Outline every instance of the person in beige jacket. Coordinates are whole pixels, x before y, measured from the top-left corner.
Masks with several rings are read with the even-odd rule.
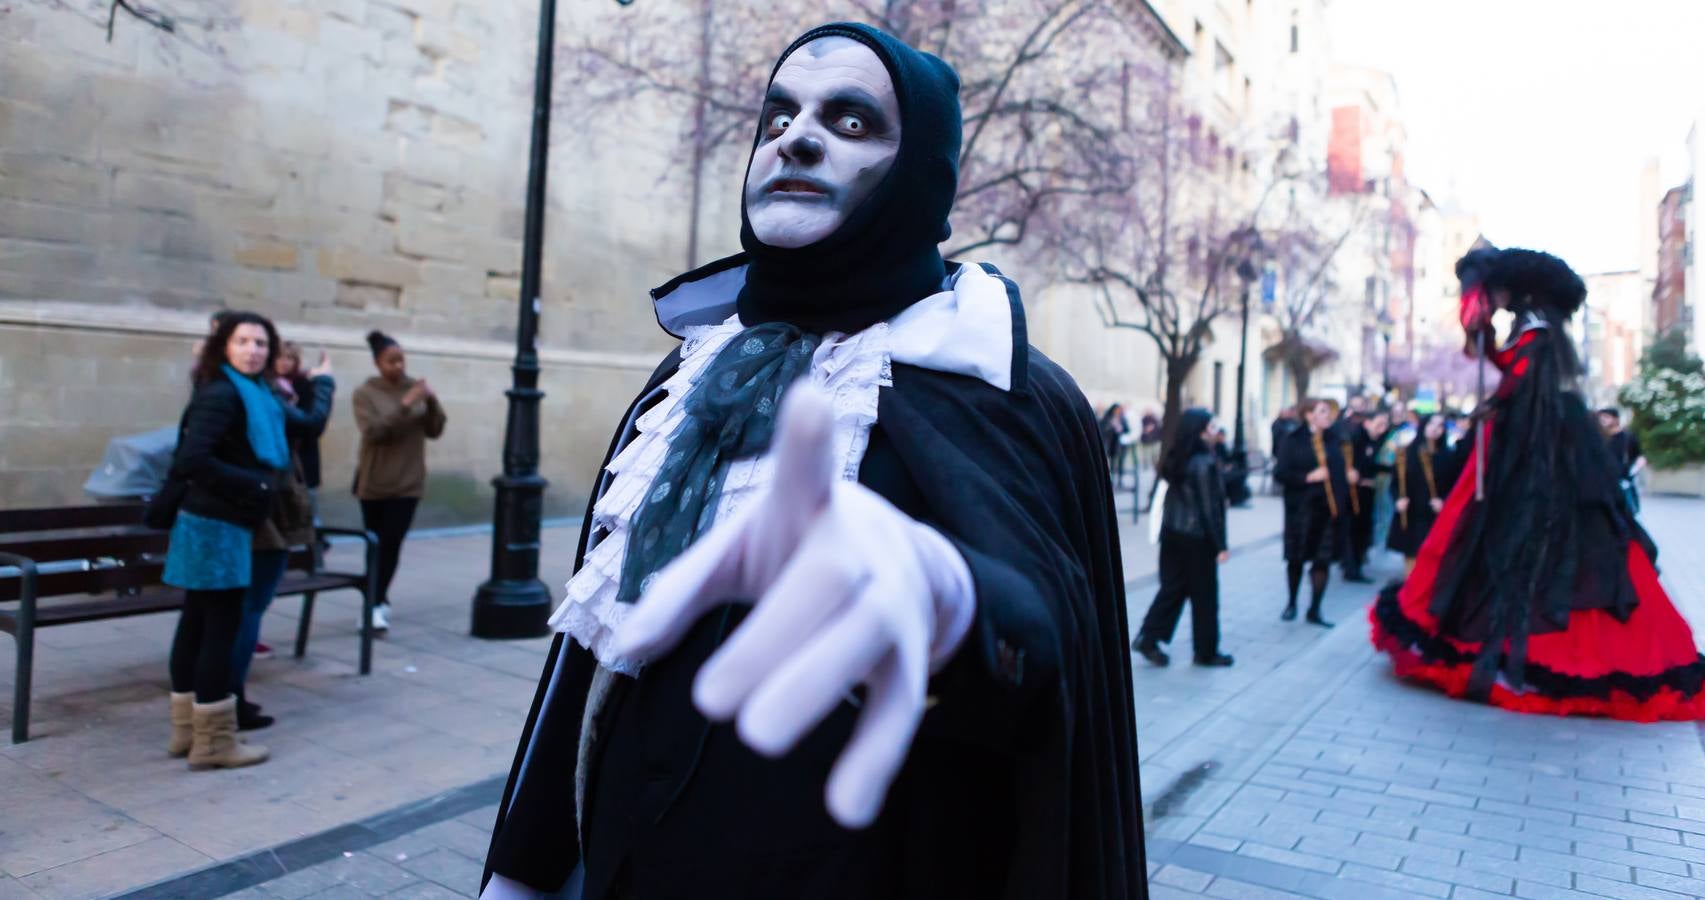
[[[389,599],[388,590],[400,558],[401,545],[409,529],[426,480],[425,441],[442,435],[446,422],[445,412],[426,380],[408,377],[404,351],[394,339],[376,330],[366,336],[379,374],[355,389],[352,406],[361,437],[354,492],[360,502],[364,527],[378,538],[378,581],[372,624],[379,631],[388,630]]]

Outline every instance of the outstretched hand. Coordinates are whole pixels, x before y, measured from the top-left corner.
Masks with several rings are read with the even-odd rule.
[[[940,534],[905,515],[867,487],[838,479],[829,399],[818,389],[805,383],[786,396],[776,430],[773,482],[767,495],[715,526],[656,576],[615,638],[618,655],[654,659],[668,652],[703,614],[726,602],[754,602],[752,613],[700,669],[694,685],[694,703],[711,720],[734,720],[741,740],[765,756],[781,757],[861,684],[866,690],[855,729],[829,775],[825,801],[832,818],[848,828],[866,827],[876,818],[888,789],[903,763],[926,706],[926,688],[932,665],[949,656],[967,628],[974,599],[965,560]]]

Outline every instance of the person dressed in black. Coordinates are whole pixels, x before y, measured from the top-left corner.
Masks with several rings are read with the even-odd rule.
[[[1395,507],[1387,539],[1387,547],[1405,556],[1405,575],[1412,571],[1418,551],[1441,511],[1459,473],[1459,466],[1455,455],[1445,442],[1445,417],[1435,413],[1424,418],[1418,435],[1398,453],[1395,474],[1389,486]]]
[[[1100,427],[1105,452],[1110,462],[1110,469],[1115,490],[1123,485],[1126,460],[1126,436],[1131,430],[1121,403],[1113,403],[1106,410],[1100,420]]]
[[[947,64],[867,25],[836,23],[811,30],[786,49],[770,76],[747,168],[740,254],[678,277],[652,294],[660,326],[684,342],[664,360],[617,429],[586,518],[574,574],[551,621],[557,630],[501,801],[481,890],[483,897],[682,898],[1139,898],[1147,895],[1127,626],[1111,485],[1096,415],[1066,372],[1027,344],[1018,287],[991,266],[943,261],[938,250],[957,189],[961,120],[957,76]]]
[[[1132,647],[1153,665],[1166,666],[1170,661],[1159,645],[1170,644],[1186,600],[1191,604],[1194,662],[1202,666],[1231,666],[1234,658],[1219,651],[1217,566],[1228,560],[1225,483],[1218,460],[1208,447],[1215,430],[1209,410],[1195,408],[1183,413],[1172,446],[1164,454],[1160,472],[1169,484],[1162,511],[1159,557],[1160,586]]]
[[[1280,449],[1284,444],[1287,437],[1298,428],[1303,427],[1298,407],[1288,406],[1281,410],[1270,425],[1270,452],[1276,457]]]
[[[1637,476],[1648,465],[1637,435],[1623,426],[1620,411],[1613,406],[1598,410],[1598,421],[1605,436],[1611,458],[1620,468],[1619,486],[1631,510],[1637,515],[1640,510],[1640,500],[1637,487]]]
[[[1350,515],[1351,484],[1346,463],[1347,444],[1333,424],[1335,415],[1331,403],[1319,399],[1304,401],[1299,407],[1306,425],[1291,432],[1277,455],[1273,478],[1284,487],[1284,555],[1287,565],[1288,600],[1281,617],[1288,622],[1296,617],[1298,596],[1304,568],[1308,568],[1312,591],[1307,622],[1331,628],[1331,624],[1322,615],[1322,603],[1329,580],[1330,566],[1342,554]]]
[[[1379,454],[1390,428],[1390,413],[1380,408],[1344,423],[1353,464],[1351,516],[1344,562],[1345,581],[1359,583],[1370,583],[1364,572],[1373,538],[1377,477],[1390,468],[1379,461]]]

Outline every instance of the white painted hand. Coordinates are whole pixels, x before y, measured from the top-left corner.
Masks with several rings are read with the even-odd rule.
[[[717,525],[657,575],[616,637],[618,655],[654,659],[667,652],[702,615],[719,604],[757,599],[751,614],[699,671],[694,688],[695,704],[712,720],[733,720],[743,742],[772,758],[786,753],[859,685],[867,687],[857,725],[829,776],[825,799],[830,814],[845,827],[865,827],[876,818],[889,786],[902,765],[923,714],[931,666],[948,658],[968,628],[975,599],[964,559],[940,534],[903,514],[868,488],[838,479],[829,399],[812,385],[800,385],[785,398],[776,431],[774,480],[767,496]]]

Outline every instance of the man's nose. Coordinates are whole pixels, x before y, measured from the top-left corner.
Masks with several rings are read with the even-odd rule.
[[[778,149],[779,155],[788,160],[803,165],[810,165],[822,160],[825,148],[823,141],[806,122],[797,119],[783,136]]]

